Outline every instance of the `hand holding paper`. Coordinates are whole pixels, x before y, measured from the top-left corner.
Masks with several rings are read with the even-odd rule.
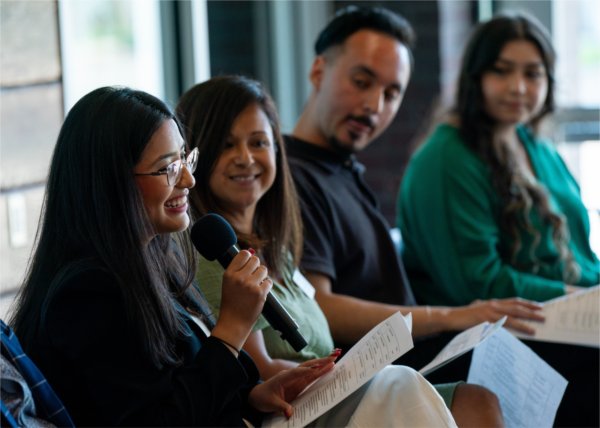
[[[543,303],[542,313],[546,319],[544,323],[528,322],[535,330],[535,334],[531,335],[515,332],[516,336],[532,340],[564,343],[596,347],[600,347],[600,285],[579,291]]]
[[[392,316],[378,325],[359,341],[336,365],[333,370],[325,375],[310,386],[293,402],[294,413],[288,421],[281,414],[263,422],[263,426],[268,427],[284,426],[289,427],[303,427],[332,408],[369,380],[384,367],[394,361],[413,347],[411,334],[405,319],[399,312]]]

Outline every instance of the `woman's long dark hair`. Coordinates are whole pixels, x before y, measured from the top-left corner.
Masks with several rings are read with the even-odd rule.
[[[286,153],[281,134],[277,112],[273,100],[259,82],[240,76],[219,76],[197,85],[188,90],[180,99],[176,111],[178,116],[184,124],[185,136],[190,145],[199,149],[199,163],[194,175],[198,183],[209,183],[211,175],[224,148],[235,120],[244,109],[253,104],[258,105],[266,115],[272,128],[276,147],[276,176],[273,185],[259,201],[255,212],[253,228],[254,235],[246,236],[237,231],[241,246],[250,246],[261,251],[265,263],[273,274],[281,277],[287,269],[289,251],[296,266],[299,262],[302,246],[301,223],[296,193],[287,162]],[[190,192],[190,199],[196,214],[201,215],[210,212],[223,213],[208,185],[198,186]]]
[[[543,221],[551,223],[553,230],[553,239],[561,260],[564,264],[563,279],[570,282],[578,280],[579,269],[568,246],[569,235],[565,219],[551,210],[547,193],[540,185],[526,178],[517,166],[514,158],[504,144],[495,144],[494,139],[495,121],[484,109],[485,102],[482,90],[482,75],[492,69],[502,49],[508,42],[516,40],[525,40],[535,44],[542,58],[548,80],[548,91],[546,99],[541,110],[527,125],[529,132],[536,133],[542,119],[554,110],[554,94],[555,80],[554,76],[555,54],[550,38],[544,28],[532,18],[520,13],[500,15],[478,26],[470,38],[463,57],[458,86],[457,101],[453,111],[459,119],[460,132],[467,145],[485,161],[491,170],[493,185],[500,197],[502,208],[500,223],[501,230],[512,238],[512,247],[508,251],[512,263],[516,265],[516,257],[522,247],[522,243],[519,231],[524,230],[533,238],[533,244],[530,249],[530,257],[537,263],[534,254],[540,240],[540,232],[535,229],[529,219],[529,214],[532,209],[537,210]],[[521,268],[536,270],[536,265]]]
[[[43,332],[45,312],[52,297],[68,277],[92,266],[105,271],[116,280],[123,297],[129,325],[139,333],[140,343],[156,366],[177,362],[174,353],[174,338],[184,330],[171,299],[195,301],[195,287],[188,287],[194,275],[193,253],[184,239],[180,239],[179,250],[174,250],[173,234],[158,235],[147,245],[148,237],[156,235],[145,211],[141,194],[136,184],[133,171],[150,139],[166,120],[178,120],[163,102],[146,93],[126,88],[104,87],[87,94],[69,112],[61,129],[53,154],[35,247],[11,322],[26,351]]]

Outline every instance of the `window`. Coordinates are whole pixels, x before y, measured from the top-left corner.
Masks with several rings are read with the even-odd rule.
[[[600,75],[600,28],[597,24],[597,18],[600,14],[600,3],[594,0],[578,0],[574,1],[552,1],[552,14],[553,40],[558,55],[556,71],[557,89],[556,94],[557,104],[560,108],[557,114],[556,137],[558,148],[581,187],[582,199],[589,211],[591,226],[591,244],[596,253],[600,255],[600,192],[597,187],[600,182],[600,116],[600,87],[597,80]]]
[[[598,17],[600,17],[600,2],[593,0],[578,0],[574,1],[552,1],[553,30],[554,44],[558,53],[557,68],[557,103],[563,107],[591,108],[598,109],[600,105],[600,85],[598,85],[598,79],[600,75],[600,26],[598,26]]]
[[[65,111],[69,110],[75,102],[88,92],[101,86],[114,85],[130,86],[150,93],[160,98],[164,98],[164,94],[159,4],[158,0],[89,1],[61,0],[59,4],[59,13],[62,55],[64,102]]]

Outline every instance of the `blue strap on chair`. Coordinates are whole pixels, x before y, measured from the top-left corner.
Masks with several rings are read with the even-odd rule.
[[[16,428],[19,426],[18,424],[9,410],[5,405],[3,401],[0,400],[1,411],[2,421],[1,426],[8,426]]]
[[[10,327],[0,320],[1,326],[1,351],[3,356],[11,361],[26,381],[32,393],[37,411],[37,416],[50,422],[57,426],[66,427],[74,427],[74,423],[63,404],[38,368],[34,363],[24,352],[17,337]],[[2,402],[2,412],[3,416],[9,424],[14,422],[17,427],[16,421]]]

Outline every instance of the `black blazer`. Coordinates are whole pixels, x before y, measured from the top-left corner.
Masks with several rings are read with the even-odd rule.
[[[113,278],[105,272],[98,270],[88,270],[67,280],[54,297],[44,318],[44,334],[28,352],[40,368],[63,401],[77,426],[244,426],[242,416],[260,424],[260,415],[247,406],[247,395],[259,380],[258,371],[249,356],[242,352],[238,359],[220,342],[205,335],[184,310],[180,311],[187,321],[190,333],[176,342],[176,351],[183,361],[179,366],[154,367],[142,350],[135,333],[127,321],[123,300]]]

